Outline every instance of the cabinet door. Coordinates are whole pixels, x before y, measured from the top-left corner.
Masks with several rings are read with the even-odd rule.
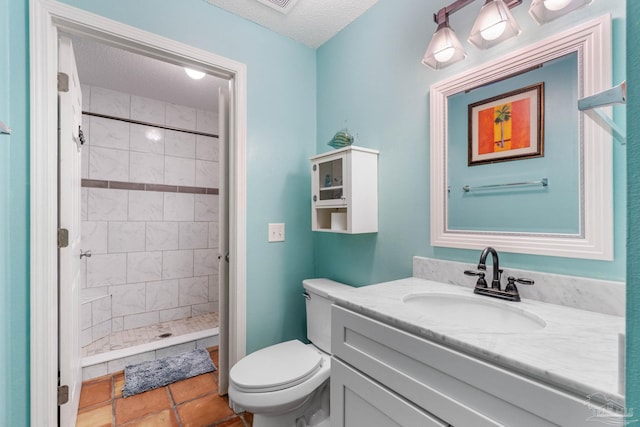
[[[331,427],[359,427],[363,426],[372,427],[413,427],[417,426],[432,427],[446,427],[448,424],[429,414],[377,383],[336,359],[332,359],[331,372]]]
[[[347,203],[347,195],[345,190],[348,184],[348,167],[347,154],[343,153],[336,156],[331,156],[313,163],[312,169],[313,175],[313,194],[315,206],[345,206]]]

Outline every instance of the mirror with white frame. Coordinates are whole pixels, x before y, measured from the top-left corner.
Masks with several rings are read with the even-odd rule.
[[[611,88],[612,61],[611,56],[611,17],[607,15],[580,25],[497,59],[434,84],[430,87],[431,127],[431,245],[439,247],[478,249],[491,245],[500,251],[565,257],[610,260],[613,256],[613,210],[612,139],[609,133],[576,107],[579,99]],[[485,123],[493,141],[494,125],[498,146],[505,147],[504,123],[484,114],[507,105],[515,111],[508,110],[505,122],[512,121],[514,129],[526,129],[529,148],[482,151],[483,137],[478,127]],[[514,106],[524,98],[526,102],[526,126],[517,126],[525,115]]]

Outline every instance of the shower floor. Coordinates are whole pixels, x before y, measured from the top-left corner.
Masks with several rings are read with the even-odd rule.
[[[164,322],[144,327],[114,332],[82,348],[82,357],[92,356],[98,354],[109,352],[161,340],[168,338],[218,327],[218,313],[208,313],[205,314],[177,320]]]

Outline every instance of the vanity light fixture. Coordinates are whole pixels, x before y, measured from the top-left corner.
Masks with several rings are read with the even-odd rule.
[[[529,12],[536,22],[541,25],[588,4],[594,0],[532,0]]]
[[[185,72],[191,79],[198,80],[202,79],[205,75],[205,73],[201,71],[194,70],[186,67],[184,67]]]
[[[468,41],[475,46],[481,49],[487,49],[509,38],[519,35],[521,31],[517,23],[513,17],[508,7],[503,0],[486,0],[479,13],[472,28]]]
[[[437,70],[462,60],[466,58],[466,53],[455,33],[449,26],[449,16],[476,0],[457,0],[440,10],[434,15],[434,20],[438,26],[429,44],[422,60],[423,64]],[[519,33],[519,28],[508,9],[521,4],[522,0],[508,0],[505,4],[504,0],[487,0],[482,8],[474,26],[469,41],[478,47],[487,48]],[[479,26],[478,35],[484,42],[474,39],[474,29]]]

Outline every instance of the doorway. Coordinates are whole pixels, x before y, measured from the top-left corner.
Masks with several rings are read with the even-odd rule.
[[[58,30],[96,38],[104,42],[126,50],[182,66],[191,66],[230,80],[229,157],[229,305],[227,366],[220,366],[220,375],[228,374],[228,368],[245,354],[245,249],[246,222],[244,206],[246,197],[246,66],[234,61],[61,4],[33,0],[30,7],[31,19],[31,186],[32,190],[31,203],[32,222],[31,235],[31,418],[33,425],[47,425],[57,417],[57,358],[51,356],[58,354],[57,265],[57,197],[57,149],[47,141],[56,140],[57,127],[56,84],[57,46]]]

